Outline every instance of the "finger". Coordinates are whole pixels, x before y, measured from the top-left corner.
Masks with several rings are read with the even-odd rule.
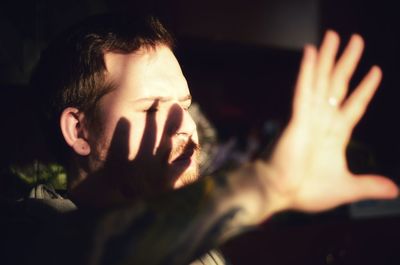
[[[183,109],[177,104],[173,104],[170,108],[167,116],[166,125],[165,123],[163,134],[173,135],[176,134],[179,129],[182,125],[183,119]]]
[[[382,73],[379,67],[375,66],[374,65],[355,90],[350,96],[343,106],[343,114],[349,125],[353,128],[361,118],[365,112],[368,105],[377,89],[382,77]]]
[[[146,114],[146,119],[145,126],[139,148],[136,157],[140,158],[144,158],[149,157],[153,154],[155,145],[156,145],[157,130],[156,117],[156,112],[149,112],[147,113]],[[152,105],[149,109],[157,108],[159,103],[157,99]]]
[[[334,64],[339,45],[340,40],[338,34],[332,30],[328,30],[326,33],[323,41],[320,48],[317,61],[317,67],[315,79],[315,92],[319,99],[325,103],[326,99],[328,98],[330,77]]]
[[[164,126],[159,146],[157,150],[155,155],[155,159],[164,162],[159,164],[161,165],[168,166],[171,157],[175,150],[172,150],[173,146],[173,139],[176,134],[181,126],[183,121],[183,116],[184,114],[182,108],[177,104],[173,104],[169,110]],[[186,170],[187,166],[181,165],[181,167],[174,167],[173,166],[174,170],[169,170],[168,178],[162,180],[166,181],[160,186],[165,187],[172,187],[181,174]],[[178,148],[175,145],[174,148]]]
[[[117,123],[116,127],[114,131],[107,153],[106,161],[107,165],[105,168],[112,167],[113,164],[121,164],[121,161],[128,161],[129,147],[130,124],[127,119],[121,118]]]
[[[300,112],[303,106],[308,106],[309,99],[312,93],[312,88],[314,75],[314,71],[316,58],[316,48],[312,45],[306,45],[304,48],[303,56],[296,84],[293,102],[293,114]]]
[[[156,156],[159,156],[163,154],[169,154],[172,148],[172,138],[171,136],[175,135],[182,123],[183,119],[183,110],[179,106],[174,104],[169,110],[166,121],[165,122],[163,130],[161,137],[161,143],[156,153]]]
[[[364,175],[360,176],[356,176],[348,186],[349,197],[348,198],[348,202],[351,202],[368,199],[392,199],[397,197],[399,193],[399,189],[395,183],[389,179],[385,177],[373,175]]]
[[[353,35],[350,40],[342,55],[338,61],[332,75],[332,82],[330,94],[329,96],[335,98],[338,102],[342,102],[346,95],[348,90],[348,85],[352,76],[361,57],[364,47],[364,43],[362,37],[359,35]]]

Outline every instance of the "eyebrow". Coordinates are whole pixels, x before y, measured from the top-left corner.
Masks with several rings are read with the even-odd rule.
[[[155,102],[153,101],[165,102],[170,101],[174,98],[170,97],[147,97],[143,98],[140,98],[133,101],[134,102],[136,103],[148,101]],[[192,100],[192,96],[191,95],[187,95],[178,99],[179,102],[183,102],[185,101]]]

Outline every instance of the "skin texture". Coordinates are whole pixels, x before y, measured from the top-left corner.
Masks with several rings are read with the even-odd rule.
[[[358,35],[353,35],[341,56],[335,61],[336,56],[339,45],[339,37],[336,32],[328,31],[319,50],[310,45],[305,47],[297,83],[295,89],[292,117],[277,145],[268,166],[275,172],[273,177],[267,177],[267,182],[274,194],[274,199],[277,203],[274,208],[279,211],[289,209],[293,209],[312,212],[326,210],[342,204],[365,199],[389,199],[398,196],[398,188],[392,181],[381,176],[373,175],[355,175],[350,172],[347,165],[345,150],[351,136],[352,131],[363,115],[381,80],[382,74],[379,67],[373,66],[352,93],[348,96],[349,82],[360,59],[364,46],[363,39]]]
[[[102,194],[108,194],[107,198],[110,202],[103,201],[99,204],[112,204],[141,197],[152,196],[184,185],[195,181],[198,177],[198,156],[199,152],[196,126],[188,111],[191,101],[191,97],[186,80],[175,57],[169,48],[165,46],[159,46],[154,49],[150,48],[144,48],[132,54],[106,53],[104,57],[107,70],[106,79],[116,88],[101,99],[98,106],[98,122],[102,126],[95,128],[86,127],[84,117],[71,120],[75,122],[70,130],[78,137],[70,142],[75,152],[88,162],[86,167],[80,165],[81,169],[78,173],[82,182],[75,183],[71,192],[76,194],[77,186],[80,198],[84,194],[88,197],[96,196],[89,190],[95,190]],[[76,109],[66,110],[66,115]]]
[[[335,60],[339,45],[339,37],[334,31],[328,31],[319,50],[311,45],[306,46],[295,90],[292,117],[277,144],[269,160],[259,160],[238,170],[238,175],[249,174],[260,181],[265,205],[257,220],[261,221],[276,212],[291,209],[314,212],[330,209],[341,204],[371,198],[387,199],[396,197],[398,192],[396,185],[388,179],[380,176],[370,175],[355,176],[348,169],[345,154],[345,149],[354,128],[364,113],[380,82],[382,74],[377,66],[372,67],[351,95],[347,95],[349,82],[361,56],[364,46],[362,38],[358,35],[353,35],[349,43],[337,61]],[[116,90],[105,96],[100,103],[100,122],[103,126],[99,133],[88,130],[83,130],[90,148],[88,159],[92,162],[85,180],[91,178],[99,182],[98,168],[113,169],[112,174],[120,177],[108,182],[102,192],[115,188],[120,197],[130,197],[139,192],[154,194],[173,188],[178,188],[195,179],[196,169],[195,153],[183,162],[175,164],[171,162],[180,154],[183,146],[190,140],[197,144],[196,126],[187,111],[190,102],[187,84],[176,59],[168,48],[160,46],[155,49],[144,49],[134,54],[125,55],[112,53],[105,54],[108,80],[115,85]],[[188,182],[179,176],[191,176]],[[111,175],[110,171],[106,171],[99,175]],[[83,189],[83,195],[89,189]]]
[[[101,143],[97,148],[100,158],[104,159],[110,144],[112,136],[119,121],[124,118],[132,125],[129,134],[129,145],[128,160],[143,159],[139,156],[151,156],[144,159],[152,159],[156,153],[162,153],[161,163],[167,163],[167,172],[159,172],[167,178],[174,179],[173,185],[174,189],[181,186],[185,183],[184,178],[197,177],[197,164],[194,153],[189,159],[192,161],[186,161],[182,163],[174,162],[181,154],[189,141],[198,144],[196,125],[188,112],[191,101],[191,97],[186,80],[175,57],[169,48],[161,46],[153,50],[142,50],[135,54],[127,55],[108,53],[104,56],[108,73],[108,80],[116,85],[117,89],[103,98],[100,103],[100,123],[105,125],[101,137],[94,140]],[[147,133],[154,133],[153,143],[144,143],[145,136],[145,128]],[[149,128],[149,116],[154,116],[154,124]],[[140,148],[148,149],[139,154]]]
[[[95,130],[89,127],[84,115],[74,108],[67,108],[63,113],[60,120],[63,135],[75,154],[78,181],[70,186],[70,197],[79,206],[76,212],[77,224],[66,217],[60,222],[52,222],[57,226],[48,237],[37,237],[44,243],[31,245],[42,247],[50,242],[56,249],[45,253],[66,264],[187,264],[207,251],[254,225],[259,224],[277,212],[292,209],[310,212],[327,210],[342,204],[369,198],[389,199],[398,196],[398,189],[392,181],[381,176],[371,175],[354,175],[348,169],[345,152],[352,131],[363,115],[380,82],[382,74],[379,68],[374,65],[352,93],[348,95],[348,83],[359,61],[364,45],[361,36],[354,35],[338,60],[335,60],[340,38],[334,31],[328,31],[319,50],[312,46],[306,46],[295,90],[292,116],[269,159],[255,161],[226,174],[206,177],[187,185],[184,176],[193,176],[196,167],[195,148],[197,141],[196,128],[186,109],[189,105],[180,99],[187,99],[189,91],[176,59],[168,48],[161,46],[154,50],[144,49],[134,55],[106,54],[107,78],[117,88],[100,100],[99,117],[102,127]],[[139,105],[136,99],[163,96],[169,100],[151,100]],[[178,166],[173,164],[174,158],[182,152],[188,154]],[[94,238],[95,246],[85,247],[78,244]],[[103,207],[99,215],[86,213],[94,207]],[[63,255],[64,259],[59,259],[66,248],[72,255]],[[181,149],[182,138],[185,143],[194,142]],[[64,248],[52,242],[61,242],[68,246]],[[155,107],[158,111],[147,111]]]

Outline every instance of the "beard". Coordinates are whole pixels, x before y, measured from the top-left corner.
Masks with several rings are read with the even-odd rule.
[[[199,168],[200,152],[200,148],[199,144],[195,143],[190,137],[188,141],[180,140],[171,151],[168,160],[168,169],[167,176],[172,182],[171,188],[176,189],[185,186],[194,182],[199,178]]]
[[[107,175],[106,178],[111,177],[110,188],[114,186],[122,191],[125,197],[133,198],[136,197],[145,197],[162,193],[169,190],[181,188],[198,180],[199,176],[200,146],[190,138],[186,140],[177,140],[173,145],[171,142],[171,150],[165,147],[158,157],[137,157],[131,161],[126,157],[121,157],[121,153],[128,155],[128,151],[121,151],[120,149],[128,148],[124,145],[119,143],[117,151],[113,153],[110,152],[110,141],[98,141],[91,158],[91,172]]]

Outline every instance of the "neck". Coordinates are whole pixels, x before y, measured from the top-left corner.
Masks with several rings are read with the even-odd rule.
[[[90,208],[104,208],[113,206],[125,203],[128,201],[110,181],[106,181],[104,177],[97,173],[90,174],[85,170],[79,167],[75,167],[68,171],[68,195],[71,200],[79,207]]]

